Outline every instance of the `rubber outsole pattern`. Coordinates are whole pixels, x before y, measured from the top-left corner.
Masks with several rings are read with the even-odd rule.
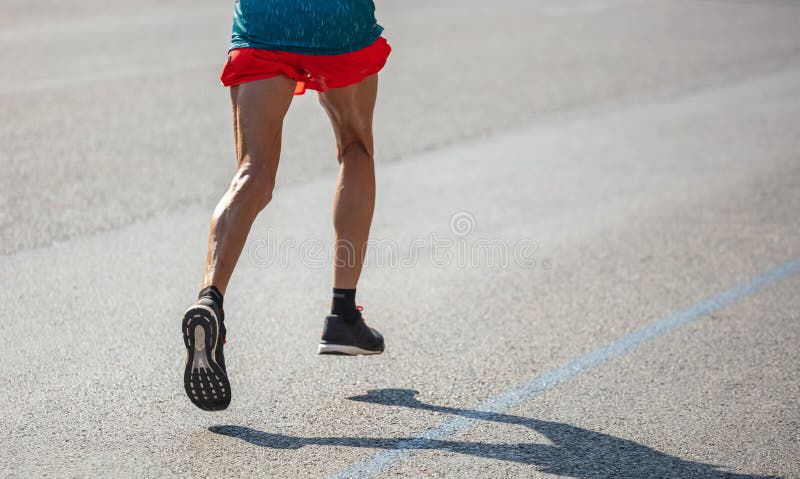
[[[227,408],[231,400],[231,390],[229,380],[226,373],[216,361],[216,348],[219,337],[219,325],[215,312],[205,305],[195,305],[188,309],[184,316],[182,324],[182,333],[187,353],[184,377],[184,388],[191,402],[201,409],[208,411],[219,411]]]

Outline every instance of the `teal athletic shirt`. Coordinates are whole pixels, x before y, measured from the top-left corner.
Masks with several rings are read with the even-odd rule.
[[[368,46],[379,38],[384,28],[375,20],[373,0],[235,0],[232,39],[230,49],[245,48],[253,48],[322,55],[335,55],[354,51]]]

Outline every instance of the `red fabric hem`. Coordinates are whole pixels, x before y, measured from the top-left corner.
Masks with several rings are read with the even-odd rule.
[[[223,68],[220,78],[221,83],[227,87],[283,75],[297,82],[295,94],[300,95],[308,89],[324,92],[332,88],[343,88],[357,83],[381,70],[386,64],[391,48],[385,38],[381,37],[371,45],[363,49],[339,55],[312,55],[248,48],[236,49],[229,52],[228,61]]]

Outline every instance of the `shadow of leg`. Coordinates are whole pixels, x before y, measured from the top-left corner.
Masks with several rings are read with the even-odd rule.
[[[208,431],[241,440],[257,446],[275,449],[294,450],[310,445],[338,446],[384,450],[406,450],[413,451],[438,450],[479,457],[530,465],[539,471],[576,478],[595,479],[659,478],[740,479],[779,479],[772,476],[743,475],[721,471],[717,466],[685,460],[656,450],[634,441],[561,423],[506,414],[438,406],[424,403],[417,399],[418,391],[407,389],[385,389],[369,391],[366,395],[349,398],[352,400],[383,405],[442,412],[472,419],[524,426],[546,437],[553,444],[529,443],[495,443],[437,440],[418,437],[394,438],[355,437],[300,437],[264,432],[241,426],[229,425],[211,426]]]

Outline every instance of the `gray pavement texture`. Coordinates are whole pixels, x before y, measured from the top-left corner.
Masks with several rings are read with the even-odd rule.
[[[229,3],[186,1],[6,0],[0,6],[0,64],[0,117],[0,295],[5,344],[0,350],[0,460],[1,477],[197,477],[224,476],[328,477],[389,450],[486,399],[800,255],[800,3],[789,1],[522,0],[377,2],[378,15],[395,50],[382,77],[376,123],[379,196],[373,232],[375,244],[358,291],[368,321],[387,335],[387,352],[379,357],[333,358],[314,355],[329,292],[330,203],[336,170],[332,134],[312,94],[296,98],[287,118],[278,192],[257,221],[226,298],[233,404],[223,413],[196,411],[182,391],[183,348],[178,324],[199,283],[210,209],[229,181],[234,161],[226,91],[216,82],[229,36]],[[800,478],[800,278],[794,275],[673,331],[507,411],[483,415],[475,426],[424,446],[376,477]],[[523,257],[514,257],[515,247],[534,244]]]

